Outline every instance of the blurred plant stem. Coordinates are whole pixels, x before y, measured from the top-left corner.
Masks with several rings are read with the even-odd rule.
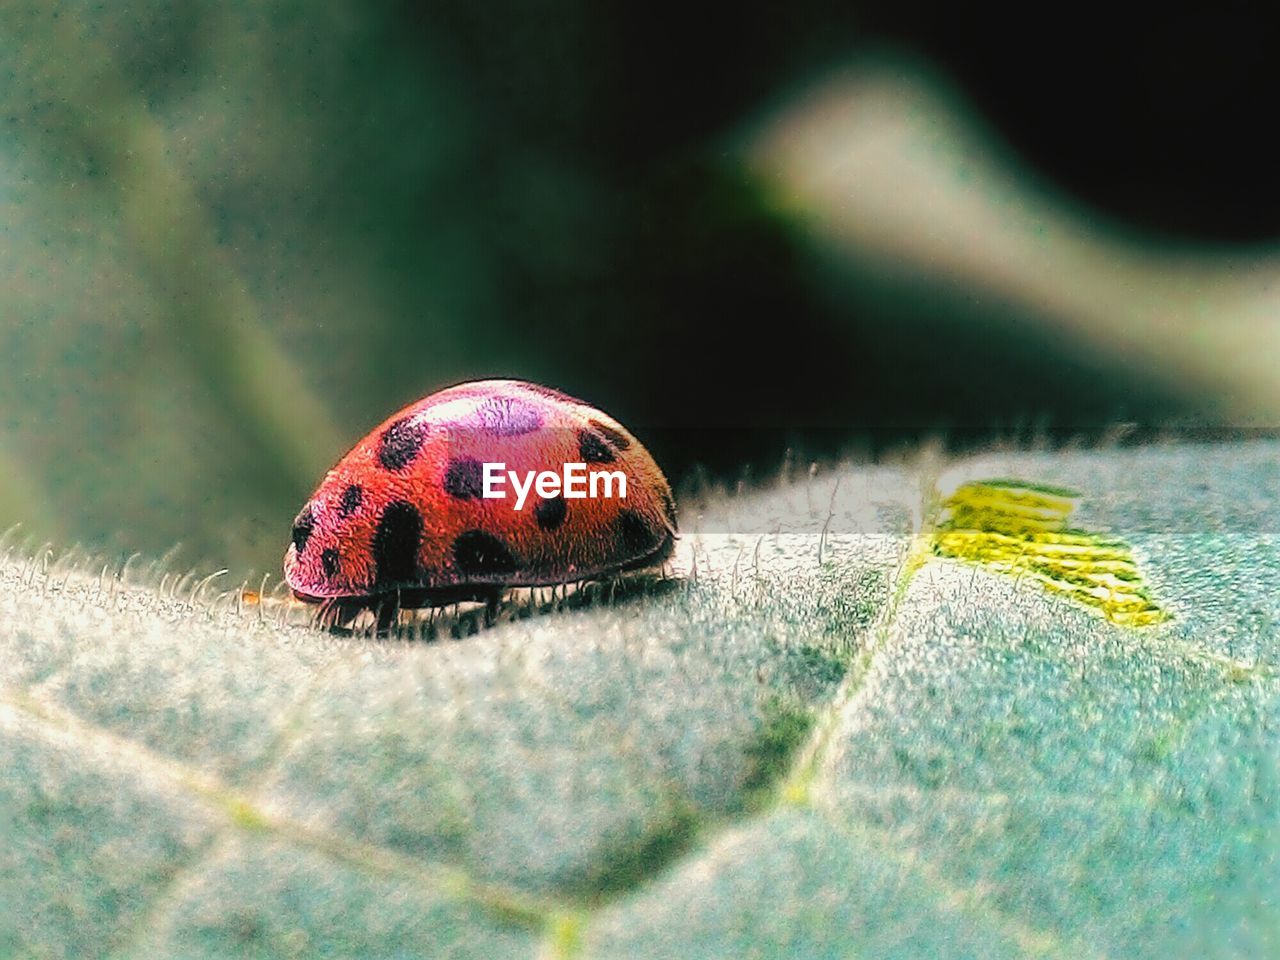
[[[291,488],[304,495],[341,445],[325,405],[304,381],[297,366],[261,324],[259,308],[216,244],[204,207],[176,163],[165,132],[130,85],[90,19],[64,11],[59,3],[6,8],[0,20],[12,43],[25,51],[22,79],[32,104],[55,104],[51,120],[23,131],[49,137],[91,158],[97,175],[85,177],[84,189],[98,191],[101,200],[112,207],[119,230],[132,249],[146,279],[175,322],[154,323],[150,332],[166,341],[156,363],[170,356],[203,382],[253,444],[261,473],[281,488]]]
[[[910,59],[884,57],[836,75],[791,100],[753,133],[746,151],[757,173],[777,189],[776,202],[829,253],[911,284],[932,283],[954,288],[965,298],[1007,303],[1013,310],[1100,354],[1159,378],[1183,394],[1211,397],[1211,411],[1238,428],[1280,427],[1280,382],[1275,361],[1280,352],[1280,252],[1181,246],[1126,232],[1043,185],[1007,155],[997,140],[942,83]]]

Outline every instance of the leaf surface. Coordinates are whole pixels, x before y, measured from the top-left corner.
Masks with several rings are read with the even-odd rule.
[[[1246,444],[993,456],[896,468],[850,468],[689,509],[674,577],[595,603],[511,603],[497,625],[454,641],[443,617],[436,642],[322,635],[273,602],[236,612],[230,595],[141,572],[98,577],[41,556],[0,566],[0,770],[0,954],[20,956],[1019,957],[1261,956],[1276,949],[1280,928],[1272,892],[1280,882],[1276,648],[1280,447]],[[1117,623],[1036,578],[934,553],[934,527],[948,489],[992,477],[1079,492],[1075,527],[1127,543],[1126,562],[1170,619],[1140,628]]]

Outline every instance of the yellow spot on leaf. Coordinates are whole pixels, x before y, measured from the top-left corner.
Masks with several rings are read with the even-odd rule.
[[[262,830],[268,828],[268,821],[264,814],[247,801],[238,797],[228,797],[225,802],[226,809],[232,820],[240,827],[247,830]]]
[[[945,514],[934,535],[934,554],[977,563],[1002,573],[1035,579],[1045,588],[1099,611],[1109,620],[1120,625],[1138,627],[1163,622],[1171,616],[1151,598],[1128,545],[1123,540],[1070,528],[1067,523],[1080,495],[1061,488],[1000,480],[963,484],[944,503]]]
[[[543,955],[552,958],[567,958],[577,956],[580,950],[584,921],[582,916],[576,913],[558,913],[551,914],[547,921],[547,945],[549,949],[543,951]]]

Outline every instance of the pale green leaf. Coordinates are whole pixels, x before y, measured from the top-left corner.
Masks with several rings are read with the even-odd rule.
[[[1261,956],[1280,947],[1280,682],[1277,678],[1279,447],[1256,443],[989,456],[945,465],[926,457],[904,469],[846,467],[753,493],[685,505],[683,542],[670,577],[571,599],[517,598],[494,626],[472,633],[468,611],[443,613],[428,639],[328,636],[276,600],[238,610],[233,593],[135,565],[119,582],[82,562],[23,551],[0,567],[0,835],[0,954],[24,957],[578,957],[1081,957]],[[932,532],[947,492],[968,481],[996,478],[1079,492],[1072,529],[1127,544],[1124,567],[1171,618],[1143,628],[1121,625],[1040,579],[934,554]]]

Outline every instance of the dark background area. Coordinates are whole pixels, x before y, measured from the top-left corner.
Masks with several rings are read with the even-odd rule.
[[[571,358],[571,388],[632,411],[678,474],[698,461],[724,472],[751,458],[768,463],[791,444],[827,457],[854,442],[877,452],[940,431],[956,446],[1031,429],[1065,437],[1095,432],[1120,419],[1152,427],[1198,418],[1198,398],[1178,395],[1138,372],[1072,350],[1036,329],[975,344],[962,315],[991,309],[860,277],[836,295],[810,278],[805,251],[786,222],[770,216],[731,165],[721,165],[708,146],[788,88],[864,50],[890,45],[923,53],[950,75],[1013,151],[1078,202],[1166,242],[1242,244],[1273,239],[1280,230],[1280,189],[1270,116],[1280,93],[1277,27],[1258,4],[1233,3],[1197,10],[1126,11],[1116,5],[1071,5],[1019,16],[978,15],[970,6],[909,1],[902,3],[800,3],[787,5],[553,4],[515,14],[457,4],[403,7],[417,42],[451,36],[466,80],[514,139],[570,153],[596,175],[616,205],[607,228],[611,259],[590,289],[528,270],[513,269],[512,310],[540,334],[554,330]],[[935,366],[917,378],[903,373],[927,363],[915,325],[898,321],[931,310],[950,318],[931,333]],[[625,345],[625,361],[602,363],[598,349],[604,341]],[[976,364],[990,372],[978,390],[969,373]]]
[[[991,132],[992,151],[1015,158],[1089,217],[1106,218],[1152,247],[1220,250],[1274,241],[1280,230],[1280,196],[1272,138],[1277,91],[1277,32],[1259,4],[1137,14],[1079,4],[1001,18],[952,4],[799,2],[783,6],[587,3],[452,3],[144,3],[127,9],[14,7],[7,14],[4,177],[9,244],[1,455],[11,517],[56,537],[159,551],[176,539],[219,563],[273,565],[293,513],[325,467],[372,425],[406,402],[464,378],[511,375],[546,382],[598,403],[642,436],[677,483],[700,469],[721,480],[776,471],[788,449],[822,460],[852,449],[874,455],[939,434],[957,448],[1002,436],[1097,436],[1113,424],[1229,426],[1209,399],[1154,372],[1025,320],[1017,306],[831,259],[797,218],[779,210],[737,152],[742,133],[824,72],[885,49],[933,63]],[[146,145],[166,179],[135,174]]]
[[[1280,30],[1263,4],[1237,2],[1181,8],[1176,5],[1072,4],[1000,20],[977,17],[962,5],[906,2],[868,9],[868,32],[919,47],[953,74],[996,128],[1030,162],[1085,203],[1096,206],[1141,227],[1183,239],[1235,242],[1273,239],[1280,230],[1280,181],[1272,174],[1277,156],[1273,124],[1268,121],[1280,89],[1280,65],[1275,56]]]

